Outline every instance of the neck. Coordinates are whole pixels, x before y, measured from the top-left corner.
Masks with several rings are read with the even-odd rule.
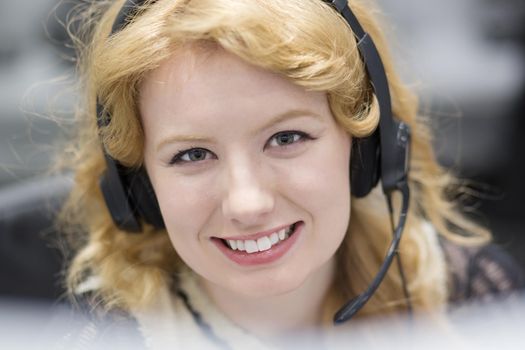
[[[229,319],[242,328],[262,339],[279,342],[278,341],[287,339],[295,334],[317,329],[326,321],[326,314],[325,310],[334,276],[335,260],[331,259],[309,277],[298,289],[282,294],[255,298],[244,295],[235,294],[231,291],[220,287],[205,280],[201,280],[202,285],[214,303]]]

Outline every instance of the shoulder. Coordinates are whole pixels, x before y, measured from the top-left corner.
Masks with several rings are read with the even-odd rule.
[[[518,292],[525,287],[525,280],[523,271],[510,255],[501,248],[494,244],[490,244],[479,247],[465,247],[443,239],[441,242],[446,259],[449,277],[450,291],[449,300],[452,304],[473,300],[477,300],[486,301],[497,298],[503,298]]]

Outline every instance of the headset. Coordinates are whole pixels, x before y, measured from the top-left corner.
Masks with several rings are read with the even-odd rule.
[[[359,198],[368,195],[380,180],[390,214],[393,237],[383,262],[377,274],[364,292],[347,302],[334,316],[334,324],[340,324],[352,318],[367,302],[379,286],[396,256],[409,312],[411,312],[411,304],[401,263],[397,251],[406,221],[409,202],[408,172],[409,168],[410,130],[406,123],[393,118],[390,94],[386,73],[378,51],[370,35],[366,33],[351,10],[346,0],[321,0],[332,6],[346,21],[355,35],[360,55],[365,67],[371,87],[379,103],[380,117],[379,126],[370,136],[353,141],[350,164],[350,180],[352,195]],[[104,151],[107,168],[100,180],[100,187],[107,206],[114,222],[119,229],[129,232],[140,232],[142,220],[158,229],[164,228],[164,223],[154,191],[144,167],[137,169],[126,168]],[[145,0],[127,0],[121,9],[113,25],[111,35],[123,30],[129,21],[136,15],[138,10]],[[99,130],[109,125],[111,116],[97,98],[97,123]],[[393,219],[392,197],[395,192],[401,193],[401,204],[396,225]]]

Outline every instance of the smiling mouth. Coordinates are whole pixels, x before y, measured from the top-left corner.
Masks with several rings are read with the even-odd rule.
[[[299,221],[289,226],[271,234],[270,235],[261,237],[256,240],[232,240],[220,239],[224,245],[228,248],[233,251],[241,251],[250,254],[265,251],[270,249],[274,246],[279,244],[285,241],[295,233]]]

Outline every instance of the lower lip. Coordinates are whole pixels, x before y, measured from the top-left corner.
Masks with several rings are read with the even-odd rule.
[[[295,225],[295,230],[293,234],[285,240],[273,246],[269,249],[265,251],[253,253],[248,253],[244,251],[232,250],[225,246],[222,240],[215,238],[211,239],[221,251],[232,261],[240,265],[249,266],[269,264],[279,259],[289,251],[300,236],[304,223],[300,222]]]

